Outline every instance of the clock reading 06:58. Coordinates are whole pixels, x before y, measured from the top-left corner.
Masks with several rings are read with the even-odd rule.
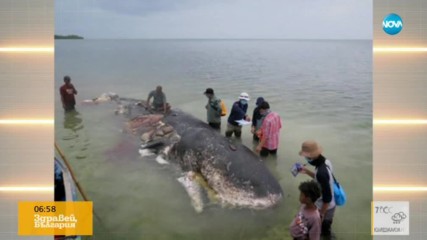
[[[56,206],[34,206],[34,212],[56,212]]]

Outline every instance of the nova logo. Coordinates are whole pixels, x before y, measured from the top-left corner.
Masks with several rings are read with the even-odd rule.
[[[392,13],[391,13],[384,18],[382,25],[383,25],[383,29],[387,34],[392,35],[398,34],[402,29],[403,27],[403,23],[401,18],[399,15]]]
[[[383,27],[386,28],[401,28],[403,25],[401,21],[384,21],[383,23]]]

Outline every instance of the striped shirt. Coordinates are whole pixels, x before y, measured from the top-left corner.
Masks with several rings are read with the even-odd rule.
[[[280,117],[277,113],[273,112],[269,112],[265,117],[262,123],[261,129],[263,138],[267,138],[265,143],[262,147],[266,148],[270,150],[274,150],[278,148],[279,142],[279,132],[282,126],[281,123],[281,119]]]

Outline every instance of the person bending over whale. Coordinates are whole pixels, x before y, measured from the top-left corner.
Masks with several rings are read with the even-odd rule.
[[[155,88],[157,89],[150,92],[147,99],[146,106],[148,109],[153,108],[153,110],[158,111],[162,111],[165,113],[166,113],[170,110],[170,106],[168,102],[167,104],[166,97],[166,96],[162,90],[162,86],[158,86]],[[151,107],[150,105],[150,101],[152,97],[153,98],[153,102]]]

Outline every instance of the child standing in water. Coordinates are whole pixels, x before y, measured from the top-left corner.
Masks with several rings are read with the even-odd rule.
[[[320,197],[321,193],[319,185],[313,181],[302,182],[299,186],[300,194],[299,200],[301,204],[300,210],[292,222],[290,226],[290,233],[294,240],[319,240],[321,232],[321,220],[319,212],[314,202]]]

